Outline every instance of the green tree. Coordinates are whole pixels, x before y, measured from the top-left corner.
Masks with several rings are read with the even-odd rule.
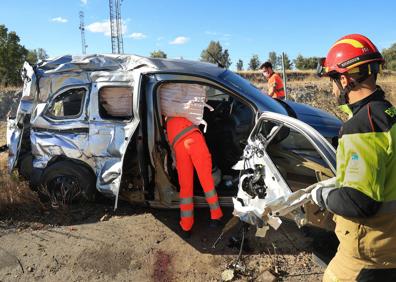
[[[385,60],[385,68],[391,70],[396,70],[396,43],[394,43],[391,47],[383,49],[382,53]]]
[[[223,53],[222,60],[222,62],[221,60],[223,66],[228,69],[232,63],[230,57],[228,49],[225,49]]]
[[[48,58],[48,56],[45,50],[41,48],[39,48],[37,49],[29,50],[27,55],[26,60],[30,64],[32,65],[37,63],[40,60],[44,60]]]
[[[317,57],[304,57],[300,54],[296,57],[297,58],[293,60],[294,62],[295,67],[300,70],[316,69],[317,65],[318,59]]]
[[[201,52],[201,56],[200,60],[203,61],[212,63],[216,64],[219,63],[225,67],[226,68],[230,68],[228,67],[232,64],[230,58],[229,53],[227,48],[223,52],[223,48],[221,45],[219,41],[211,41],[206,49],[205,49]]]
[[[161,50],[157,50],[152,52],[151,51],[150,56],[152,58],[167,58],[167,54]]]
[[[292,61],[291,61],[286,53],[284,53],[284,60],[285,68],[286,70],[290,70],[291,69],[293,65]],[[279,66],[282,67],[282,56],[281,54],[278,58]]]
[[[252,70],[257,70],[259,68],[260,64],[260,60],[258,55],[256,54],[254,54],[250,60],[249,63],[249,69]]]
[[[13,31],[9,31],[4,25],[0,25],[0,84],[6,85],[16,85],[21,84],[20,71],[25,60],[29,61],[29,63],[33,64],[37,62],[37,60],[46,59],[48,56],[44,49],[40,48],[30,51],[20,44],[20,39],[18,35]]]
[[[243,69],[243,62],[240,58],[237,62],[236,66],[237,70],[238,71],[242,71]]]
[[[25,47],[19,44],[20,39],[15,32],[9,32],[7,28],[3,25],[0,25],[0,83],[6,85],[17,85],[21,83],[20,75],[19,73],[23,63],[27,57],[28,51]]]
[[[279,61],[280,62],[278,57],[276,53],[277,52],[271,51],[268,56],[268,61],[272,63],[273,69],[277,69],[279,65]]]

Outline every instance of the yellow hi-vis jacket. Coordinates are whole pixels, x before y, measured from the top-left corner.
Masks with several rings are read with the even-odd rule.
[[[339,250],[346,255],[362,260],[364,264],[372,268],[396,268],[396,108],[384,99],[384,93],[379,87],[374,93],[364,99],[348,106],[354,114],[343,126],[340,132],[339,143],[337,150],[337,188],[318,191],[321,195],[320,205],[324,206],[335,214],[336,228],[336,234],[340,242]]]

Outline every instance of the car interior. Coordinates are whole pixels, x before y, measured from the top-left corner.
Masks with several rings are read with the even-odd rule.
[[[274,163],[292,191],[296,191],[302,188],[305,188],[317,182],[333,177],[334,175],[330,168],[319,153],[303,134],[293,129],[281,124],[277,124],[271,121],[264,121],[261,125],[260,131],[258,134],[269,141],[266,150],[271,159]],[[271,131],[274,127],[278,127],[278,129],[272,138],[270,137]]]
[[[207,124],[207,130],[204,135],[207,145],[212,156],[212,169],[217,171],[215,179],[216,187],[217,191],[220,196],[231,196],[236,194],[239,176],[239,171],[232,170],[232,166],[236,164],[240,158],[247,143],[247,139],[254,125],[255,115],[253,109],[244,102],[236,97],[222,91],[211,86],[205,86],[207,97],[207,104],[213,108],[213,112],[205,107],[203,118]],[[179,187],[177,181],[177,171],[171,167],[172,159],[168,158],[167,169],[172,182],[177,187]],[[204,195],[196,174],[194,180],[194,194],[198,196]],[[203,132],[203,125],[200,130]],[[173,155],[170,152],[169,156]]]
[[[237,192],[240,172],[231,168],[241,159],[249,135],[255,124],[255,115],[253,109],[241,99],[222,90],[206,85],[207,102],[213,109],[212,111],[205,107],[203,118],[207,124],[207,131],[203,134],[212,157],[212,169],[220,172],[214,173],[217,193],[221,196],[234,196]],[[268,141],[266,151],[291,189],[295,191],[320,181],[334,176],[331,170],[313,145],[299,132],[291,128],[269,121],[261,123],[260,135],[264,142]],[[178,188],[177,171],[172,166],[172,154],[168,144],[169,156],[167,163],[167,170],[173,184]],[[194,180],[194,195],[200,196],[204,195],[196,174]],[[272,130],[277,126],[280,130]],[[275,135],[270,139],[271,134]]]

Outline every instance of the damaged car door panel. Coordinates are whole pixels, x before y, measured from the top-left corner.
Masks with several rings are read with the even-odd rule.
[[[328,141],[314,129],[298,120],[279,114],[266,112],[261,115],[248,140],[248,144],[245,148],[242,159],[233,168],[241,171],[238,194],[234,200],[234,214],[240,217],[243,221],[260,226],[267,222],[275,228],[281,223],[277,214],[272,214],[274,210],[283,209],[283,201],[297,191],[308,187],[318,182],[331,178],[335,176],[335,151]],[[291,209],[287,217],[294,219],[299,226],[309,223],[332,230],[333,226],[330,213],[321,211],[316,205],[306,202],[301,208]]]
[[[308,106],[286,101],[287,106],[272,99],[235,73],[211,64],[184,60],[153,59],[131,55],[92,55],[88,56],[65,56],[43,61],[33,67],[25,63],[23,73],[24,89],[16,115],[8,120],[7,143],[9,150],[9,170],[18,169],[20,174],[29,179],[33,186],[46,186],[55,194],[60,190],[92,200],[97,192],[115,198],[115,209],[119,198],[132,203],[146,203],[156,207],[177,208],[179,203],[177,173],[174,167],[172,152],[166,138],[158,88],[165,83],[198,84],[205,87],[207,103],[214,111],[204,110],[205,138],[212,156],[214,177],[221,205],[234,207],[234,213],[247,222],[260,225],[265,221],[275,221],[266,212],[266,207],[293,193],[314,183],[334,176],[335,166],[335,151],[329,141],[335,140],[342,122],[324,112]],[[299,224],[309,223],[331,229],[330,215],[319,210],[313,205],[307,203],[288,214]],[[194,183],[194,204],[198,207],[207,205],[198,181]]]

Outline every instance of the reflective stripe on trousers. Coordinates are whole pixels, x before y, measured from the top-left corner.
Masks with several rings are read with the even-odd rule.
[[[207,191],[205,193],[206,200],[209,206],[211,214],[211,218],[214,219],[218,219],[222,217],[222,212],[218,201],[218,197],[215,188],[211,189],[213,190]]]
[[[197,131],[193,131],[177,143],[174,148],[176,157],[176,165],[178,173],[178,177],[180,186],[180,203],[181,217],[180,224],[183,230],[187,231],[191,229],[194,223],[193,208],[193,186],[194,168],[196,169],[198,177],[205,193],[207,201],[210,206],[211,216],[212,219],[219,219],[223,215],[220,207],[218,203],[218,197],[214,187],[214,183],[212,175],[212,165],[211,156],[206,144],[205,140],[201,133]]]

